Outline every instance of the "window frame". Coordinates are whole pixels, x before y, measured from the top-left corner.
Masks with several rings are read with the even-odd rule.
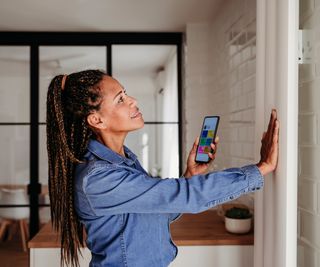
[[[109,75],[112,75],[112,45],[176,45],[177,51],[178,107],[178,137],[179,141],[178,145],[179,157],[179,173],[182,174],[182,157],[183,153],[182,140],[182,61],[182,52],[183,32],[0,32],[1,39],[0,46],[30,46],[30,119],[29,123],[0,123],[0,126],[5,125],[30,125],[30,155],[29,159],[30,173],[30,182],[26,188],[30,198],[30,205],[0,205],[0,208],[30,207],[30,222],[29,226],[30,234],[30,240],[39,230],[39,207],[48,206],[50,205],[39,204],[39,195],[41,192],[41,185],[39,182],[39,126],[44,124],[39,121],[39,46],[105,46],[107,50],[106,70]],[[145,122],[148,124],[161,124],[164,122]]]

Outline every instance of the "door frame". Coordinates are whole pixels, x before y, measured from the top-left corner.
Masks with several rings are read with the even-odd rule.
[[[271,109],[276,108],[278,112],[278,117],[280,124],[279,147],[279,158],[277,170],[271,175],[265,177],[265,189],[255,194],[255,228],[254,267],[292,267],[297,265],[297,188],[298,122],[298,40],[299,18],[299,0],[257,0],[257,29],[256,84],[256,127],[255,154],[258,161],[260,157],[259,152],[262,132],[266,129]]]

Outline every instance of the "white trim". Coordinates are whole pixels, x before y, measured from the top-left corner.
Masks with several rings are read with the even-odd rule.
[[[275,174],[265,177],[265,187],[263,191],[256,194],[255,201],[255,234],[254,267],[296,267],[297,237],[297,153],[298,93],[298,50],[299,0],[257,0],[257,43],[256,102],[256,157],[258,161],[261,136],[262,132],[266,129],[271,109],[276,107],[280,123],[280,151],[278,168]]]

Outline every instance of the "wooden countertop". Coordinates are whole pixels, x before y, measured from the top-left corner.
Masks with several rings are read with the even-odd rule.
[[[225,245],[253,245],[254,240],[253,231],[247,234],[237,235],[228,233],[225,229],[222,217],[218,216],[214,210],[209,210],[198,214],[184,214],[176,221],[170,224],[172,238],[175,244],[179,246],[202,246]],[[60,245],[57,233],[51,228],[51,222],[48,222],[38,233],[33,239],[28,242],[28,248],[60,248]]]

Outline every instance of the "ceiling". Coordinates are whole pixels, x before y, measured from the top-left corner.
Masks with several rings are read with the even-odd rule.
[[[167,32],[184,31],[187,23],[207,22],[212,21],[222,0],[66,0],[30,0],[26,1],[16,0],[1,0],[0,17],[0,31],[113,31],[156,31]],[[105,68],[105,48],[91,47],[53,47],[40,50],[41,67],[45,72],[52,73],[69,72],[74,70],[76,65],[79,69],[90,68]],[[113,59],[116,59],[114,66],[114,73],[127,73],[152,71],[153,73],[164,65],[173,48],[164,46],[134,46],[124,47],[118,46],[113,49]],[[0,48],[0,64],[1,74],[9,66],[16,70],[20,63],[29,64],[29,51],[19,47]],[[93,62],[94,66],[89,65],[85,62]]]
[[[0,17],[0,30],[5,31],[170,31],[184,31],[187,23],[207,22],[212,20],[217,11],[222,0],[66,0],[56,0],[52,1],[44,0],[30,0],[26,1],[16,0],[1,0]]]

